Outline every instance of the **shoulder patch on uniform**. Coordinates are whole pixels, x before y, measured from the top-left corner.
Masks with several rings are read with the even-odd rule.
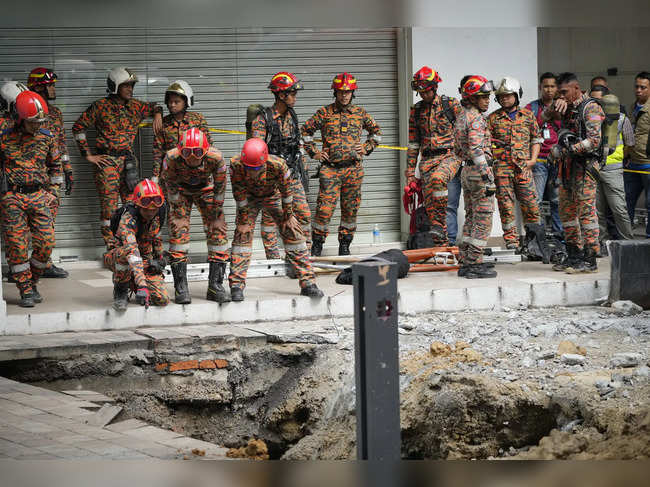
[[[49,130],[44,128],[40,128],[39,131],[40,133],[49,137],[54,137],[54,136]]]
[[[481,128],[481,124],[479,120],[474,120],[471,124],[471,128],[477,130]]]

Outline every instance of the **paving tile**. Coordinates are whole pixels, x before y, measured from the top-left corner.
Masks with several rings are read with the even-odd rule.
[[[127,447],[110,443],[103,440],[93,440],[91,441],[80,442],[75,445],[79,449],[85,450],[104,456],[114,457],[127,455],[136,453],[136,451]]]
[[[170,440],[176,438],[184,436],[172,431],[162,429],[152,426],[146,426],[146,427],[125,431],[124,434],[147,440],[161,443],[166,440]]]
[[[64,445],[75,445],[78,443],[86,441],[92,441],[97,439],[86,435],[75,434],[67,431],[60,435],[52,436],[52,439]]]
[[[46,460],[55,460],[60,459],[55,456],[50,454],[33,452],[35,453],[32,453],[16,457],[14,458],[17,460],[23,461]]]
[[[180,450],[186,454],[191,452],[194,448],[205,452],[206,457],[215,458],[222,457],[226,457],[226,453],[229,449],[207,442],[187,437],[183,437],[162,441],[160,442],[164,444]]]
[[[102,428],[110,423],[123,409],[121,406],[111,406],[106,404],[85,421],[92,426],[96,426]]]
[[[146,423],[137,419],[130,419],[111,424],[104,428],[114,432],[124,432],[130,430],[147,426],[150,426]]]
[[[85,458],[91,456],[93,453],[89,451],[67,445],[62,445],[58,444],[53,446],[39,446],[37,449],[42,452],[56,456],[58,458],[66,459],[70,459]]]
[[[173,458],[179,458],[182,454],[175,448],[151,441],[126,436],[118,439],[111,440],[112,443],[127,447],[155,458],[162,458],[166,459]]]

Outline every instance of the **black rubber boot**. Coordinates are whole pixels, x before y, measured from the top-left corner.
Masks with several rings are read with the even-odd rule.
[[[21,299],[18,306],[26,308],[31,308],[35,306],[34,294],[32,290],[31,289],[27,291],[25,291],[21,290],[20,293]]]
[[[570,264],[575,264],[576,255],[579,250],[575,245],[567,243],[566,246],[566,254],[562,260],[554,265],[553,265],[552,269],[555,271],[566,271]]]
[[[584,249],[579,249],[576,245],[571,245],[572,250],[573,254],[573,258],[571,258],[571,252],[569,252],[569,258],[567,263],[567,267],[565,272],[569,274],[574,274],[581,273],[585,270],[584,253]],[[567,243],[567,250],[569,250],[569,246]]]
[[[56,266],[52,263],[50,267],[45,270],[41,276],[43,278],[67,278],[70,274],[64,269]]]
[[[285,256],[285,272],[287,277],[291,279],[297,279],[297,274],[296,270],[294,266],[290,261],[288,256]]]
[[[314,256],[321,256],[322,251],[325,240],[323,236],[312,233],[312,238],[311,255]]]
[[[445,232],[444,228],[438,225],[432,225],[429,231],[431,235],[433,242],[434,246],[438,247],[447,246],[449,245],[449,243],[446,232]]]
[[[187,262],[176,262],[171,264],[171,268],[174,280],[175,296],[175,303],[180,304],[187,304],[191,303],[191,297],[188,286],[187,279]]]
[[[339,246],[338,255],[341,256],[350,255],[350,245],[353,239],[353,235],[342,235],[344,236],[339,236]]]
[[[238,287],[231,287],[230,290],[231,297],[231,301],[236,302],[240,302],[244,300],[244,296],[243,289],[242,289]]]
[[[37,304],[42,302],[44,300],[43,299],[37,288],[36,283],[32,283],[32,291],[34,302],[37,303]]]
[[[582,272],[587,273],[594,273],[598,272],[597,263],[597,254],[594,248],[586,248],[584,252],[583,268]]]
[[[497,272],[493,269],[490,269],[481,263],[479,264],[471,264],[467,270],[465,277],[469,279],[484,278],[494,278],[497,276]]]
[[[299,293],[303,296],[306,296],[314,298],[320,298],[324,296],[324,295],[323,291],[318,288],[317,285],[312,283],[313,284],[309,284],[301,289],[301,293]]]
[[[126,311],[128,304],[128,298],[130,287],[128,282],[121,283],[114,283],[113,298],[113,308],[117,311]]]
[[[223,281],[225,274],[226,263],[220,262],[209,262],[209,276],[207,294],[206,299],[218,302],[219,303],[229,302],[230,298],[226,290],[223,286]]]

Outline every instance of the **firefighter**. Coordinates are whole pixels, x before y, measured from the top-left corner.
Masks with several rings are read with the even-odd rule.
[[[453,150],[453,128],[456,119],[461,110],[461,105],[456,99],[437,94],[438,85],[442,80],[438,73],[428,66],[424,66],[414,74],[411,84],[412,89],[418,93],[422,99],[411,108],[409,119],[409,142],[407,156],[407,168],[405,174],[408,185],[415,180],[415,169],[420,155],[419,169],[424,197],[424,203],[431,227],[430,231],[434,246],[444,246],[449,244],[446,221],[448,185],[459,170],[461,163]]]
[[[61,202],[61,187],[65,180],[65,195],[69,196],[72,191],[74,179],[70,159],[66,145],[63,114],[60,110],[50,102],[56,99],[56,88],[57,76],[52,70],[42,67],[37,67],[31,71],[28,77],[27,84],[28,88],[37,93],[47,102],[48,108],[48,122],[46,127],[54,136],[58,144],[64,176],[61,180],[56,182],[52,187],[57,197],[52,209],[52,215],[55,222]],[[47,278],[65,278],[69,275],[67,271],[53,264],[43,273],[42,277]]]
[[[252,237],[257,216],[262,208],[266,209],[278,225],[288,260],[296,271],[301,290],[301,295],[317,298],[323,297],[323,292],[317,287],[302,229],[294,214],[291,171],[284,160],[274,155],[269,155],[266,143],[261,138],[250,138],[244,144],[241,154],[231,159],[230,170],[232,191],[237,206],[236,227],[231,252],[231,265],[229,277],[231,296],[232,301],[243,301],[246,276],[252,253]]]
[[[17,118],[15,126],[4,131],[0,137],[0,165],[3,179],[1,201],[2,228],[6,245],[6,259],[21,296],[19,306],[32,307],[43,300],[36,285],[43,272],[51,265],[50,256],[55,244],[53,219],[51,210],[55,196],[53,187],[62,175],[59,147],[54,135],[42,126],[47,122],[48,106],[44,99],[35,92],[23,91],[16,97],[15,106]],[[33,251],[29,259],[28,251],[30,233]]]
[[[166,306],[169,301],[164,280],[164,270],[166,263],[163,253],[161,230],[164,223],[166,208],[162,191],[159,185],[149,179],[145,179],[136,185],[129,202],[115,211],[111,218],[111,228],[115,236],[111,241],[111,247],[104,256],[104,265],[113,272],[113,307],[118,311],[126,311],[130,293],[134,291],[136,303],[146,307],[150,305]]]
[[[165,184],[170,207],[169,223],[170,227],[169,252],[171,256],[171,267],[174,279],[175,299],[176,304],[187,304],[192,302],[187,282],[187,267],[190,236],[190,219],[192,206],[196,205],[201,215],[207,238],[209,270],[209,281],[206,299],[222,303],[230,300],[223,286],[223,280],[228,259],[227,230],[223,208],[226,186],[226,167],[220,150],[210,146],[205,133],[200,128],[192,128],[182,134],[178,147],[168,151],[163,162],[162,179]]]
[[[361,202],[361,187],[364,173],[362,163],[363,157],[369,155],[381,141],[380,128],[372,117],[362,108],[351,103],[358,87],[356,78],[349,73],[345,72],[335,76],[331,86],[334,92],[335,102],[321,108],[303,125],[301,130],[306,150],[311,158],[321,161],[320,176],[320,185],[316,213],[312,223],[312,244],[311,255],[320,256],[328,233],[328,226],[339,198],[341,202],[341,219],[339,227],[339,255],[350,255],[350,247],[357,225],[357,215]],[[314,133],[320,129],[323,142],[321,150],[317,150],[313,137]],[[361,143],[361,137],[364,129],[369,133],[366,143]]]
[[[4,82],[0,89],[0,132],[13,127],[15,124],[16,113],[15,112],[15,102],[18,95],[23,91],[27,91],[28,89],[23,83],[12,81]]]
[[[474,278],[496,278],[497,272],[482,262],[484,249],[491,230],[494,207],[494,196],[496,189],[492,167],[491,138],[487,122],[484,115],[489,105],[489,97],[494,89],[493,83],[482,76],[475,75],[470,77],[463,85],[462,94],[465,103],[454,127],[455,151],[464,163],[461,175],[465,209],[466,211],[462,242],[459,247],[461,258],[461,267],[458,272],[459,277]]]
[[[107,248],[112,238],[110,230],[110,217],[118,206],[120,198],[123,204],[133,191],[139,180],[137,164],[133,152],[133,145],[139,126],[143,119],[153,116],[153,128],[156,135],[162,130],[162,108],[154,103],[146,103],[133,98],[133,90],[138,78],[131,70],[121,67],[110,69],[107,79],[107,97],[96,101],[85,110],[73,126],[72,130],[82,156],[93,165],[95,183],[98,191],[101,209],[101,233]],[[94,127],[96,131],[96,154],[91,153],[86,134],[89,127]]]

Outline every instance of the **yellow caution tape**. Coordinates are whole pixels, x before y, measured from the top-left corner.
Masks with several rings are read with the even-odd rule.
[[[624,169],[624,172],[634,173],[643,174],[650,174],[650,171],[642,171],[638,170]]]

